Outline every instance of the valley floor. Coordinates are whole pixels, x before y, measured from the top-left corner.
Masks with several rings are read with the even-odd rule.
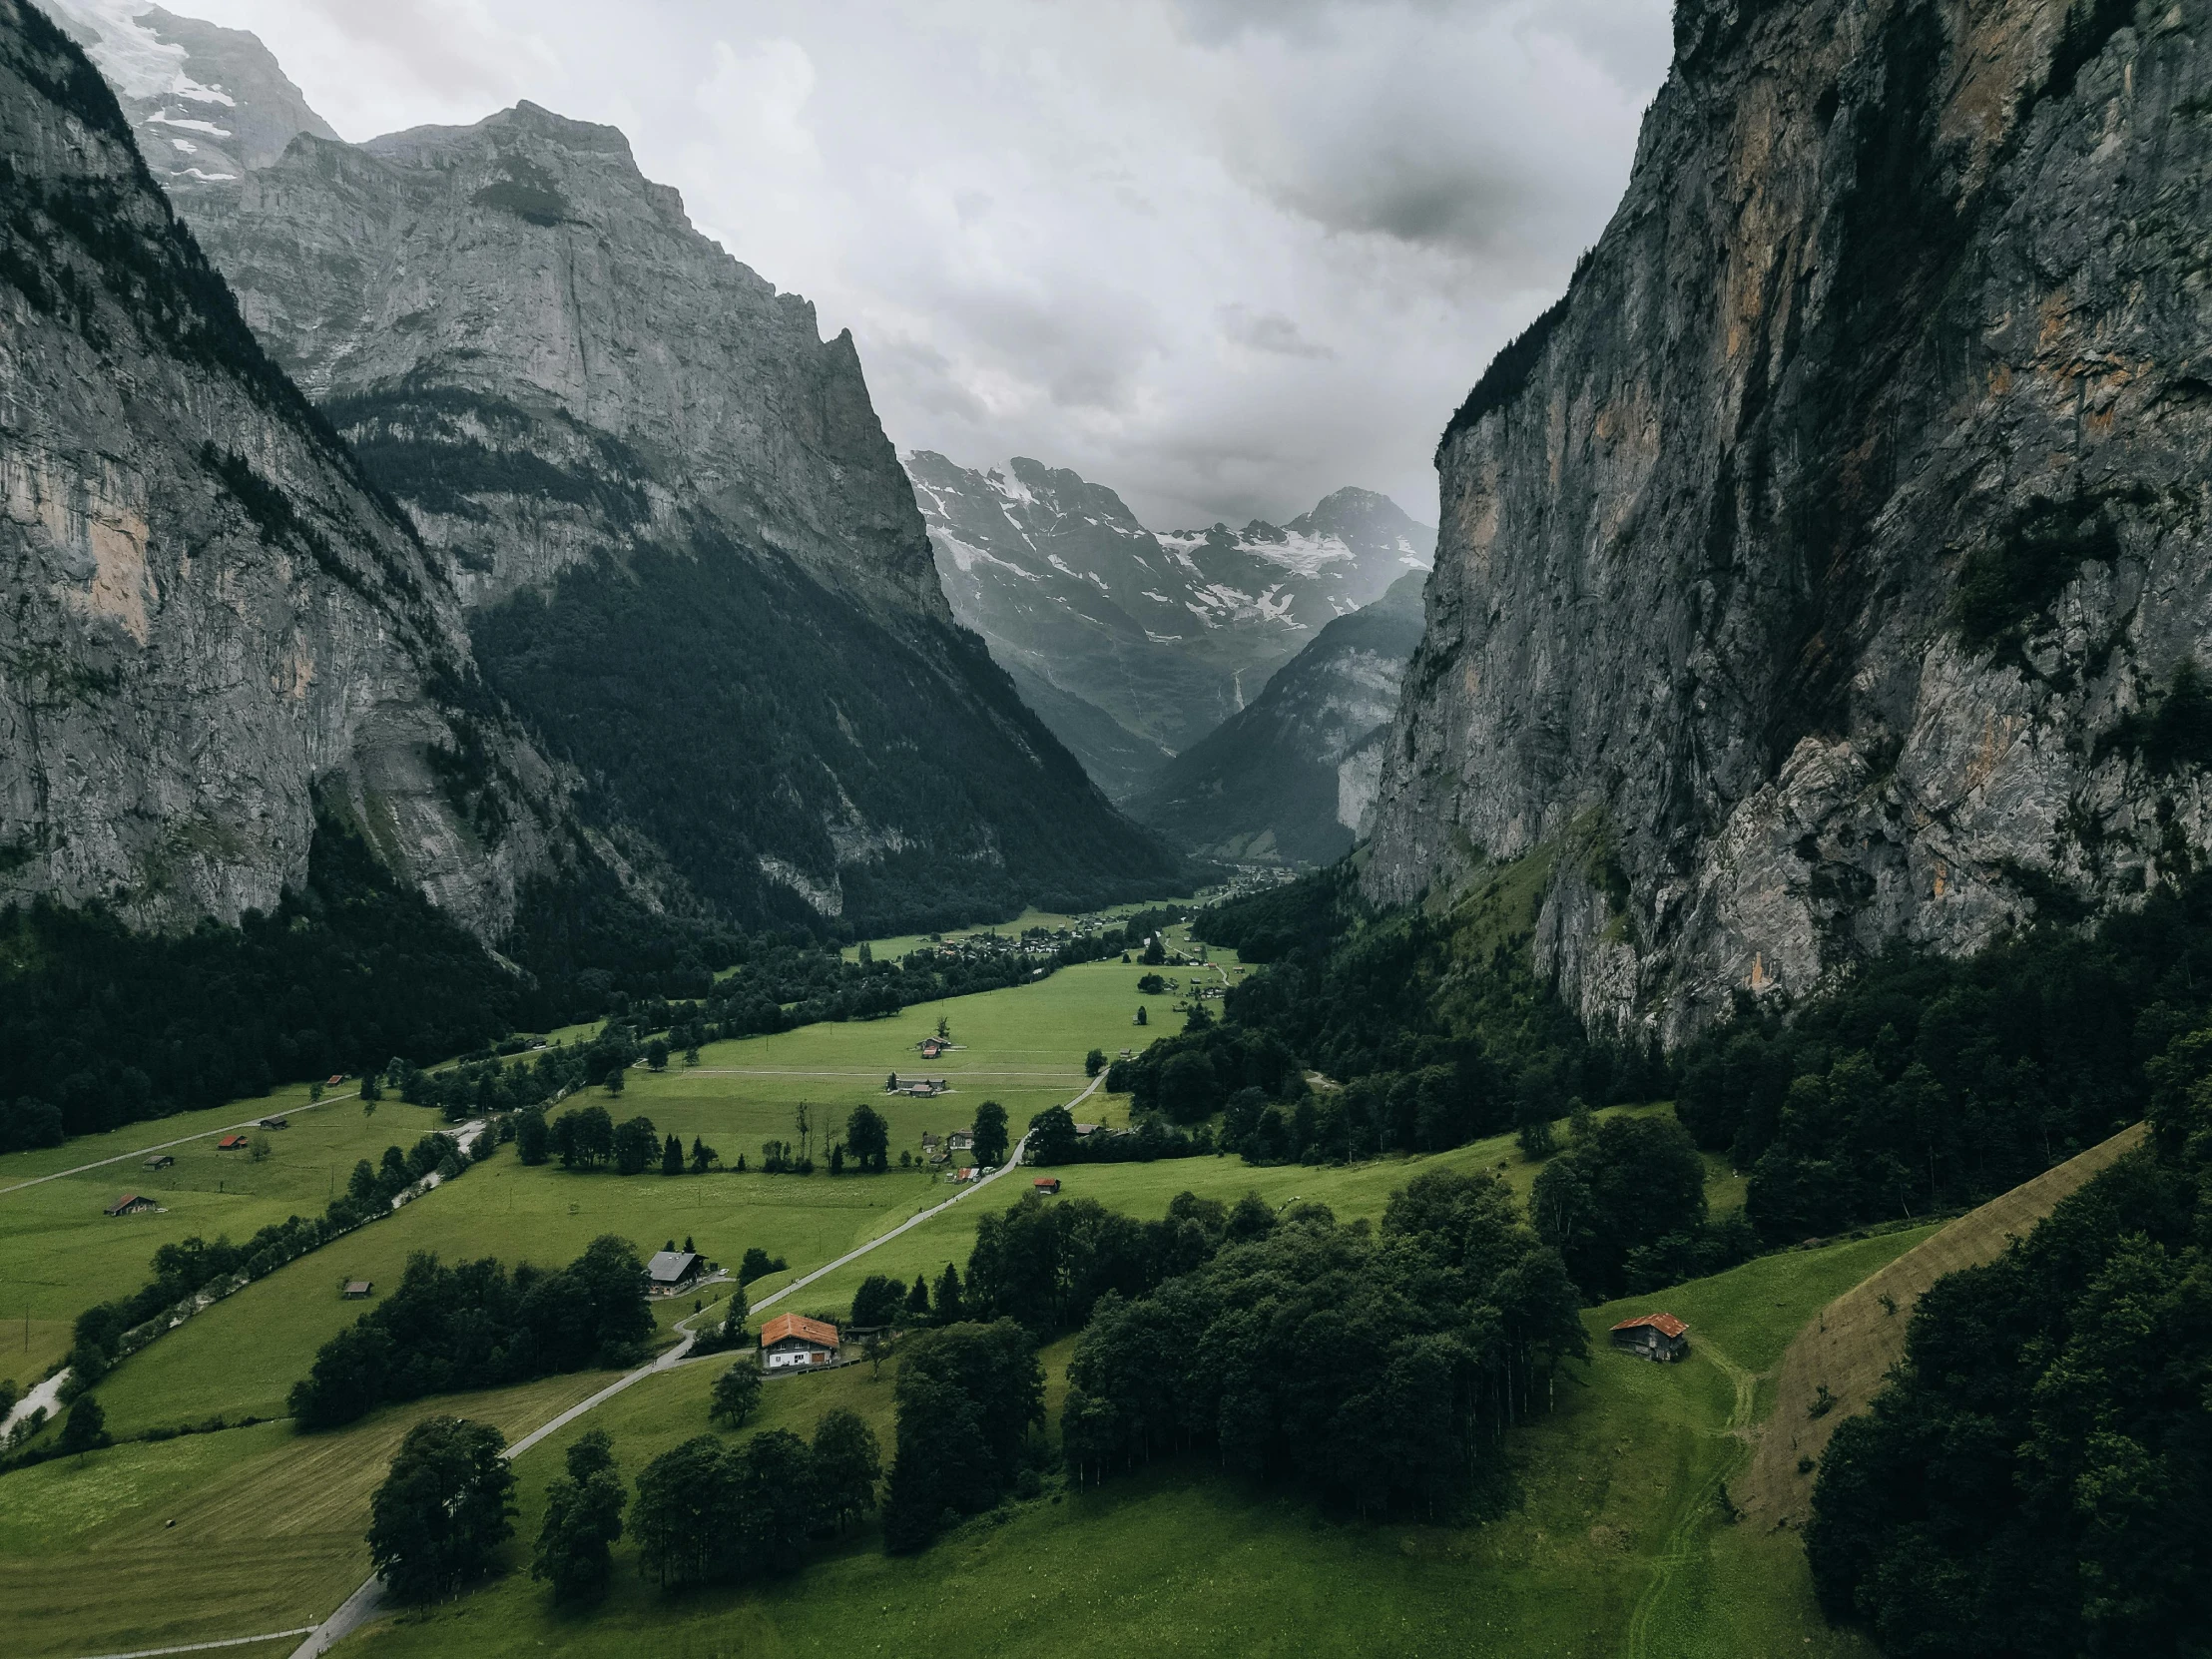
[[[519,1458],[521,1513],[506,1575],[452,1604],[381,1619],[339,1646],[339,1654],[631,1652],[704,1655],[913,1650],[1098,1652],[1861,1655],[1816,1614],[1795,1533],[1723,1524],[1717,1492],[1746,1462],[1746,1423],[1770,1407],[1782,1349],[1822,1307],[1927,1236],[1923,1228],[1787,1252],[1632,1306],[1664,1306],[1692,1325],[1694,1358],[1669,1369],[1597,1350],[1513,1445],[1515,1508],[1472,1528],[1351,1524],[1186,1460],[1088,1490],[1060,1487],[969,1524],[917,1558],[887,1559],[871,1523],[777,1587],[668,1597],[640,1579],[625,1547],[608,1602],[589,1614],[558,1613],[521,1565],[566,1443],[588,1427],[609,1430],[626,1473],[707,1426],[706,1398],[727,1358],[690,1362],[646,1379]],[[0,1587],[9,1654],[56,1659],[290,1631],[321,1622],[366,1574],[366,1500],[408,1425],[437,1410],[490,1420],[514,1439],[605,1385],[609,1373],[387,1408],[338,1433],[300,1436],[283,1420],[117,1447],[0,1476]],[[755,1301],[951,1194],[931,1177],[611,1176],[522,1167],[508,1148],[461,1180],[246,1289],[126,1363],[97,1390],[117,1436],[248,1414],[275,1417],[319,1345],[360,1311],[336,1295],[343,1278],[396,1279],[412,1250],[563,1262],[608,1230],[650,1249],[672,1235],[727,1263],[757,1244],[793,1267],[752,1287]],[[615,1109],[736,1154],[791,1135],[794,1107],[887,1109],[895,1148],[967,1122],[975,1101],[999,1098],[1013,1123],[1081,1091],[1084,1050],[1132,1046],[1138,967],[1108,962],[894,1017],[711,1046],[698,1067],[636,1073]],[[295,1116],[261,1165],[181,1149],[165,1215],[109,1221],[97,1213],[108,1175],[74,1176],[0,1195],[0,1282],[46,1279],[33,1331],[52,1355],[76,1309],[135,1284],[156,1242],[312,1211],[353,1159],[432,1127],[431,1113],[387,1102],[370,1118],[351,1100]],[[1524,1195],[1535,1171],[1500,1137],[1434,1156],[1335,1168],[1254,1168],[1230,1157],[1058,1169],[1066,1192],[1149,1218],[1178,1192],[1324,1201],[1342,1217],[1379,1216],[1389,1193],[1426,1167],[1491,1169]],[[911,1277],[965,1260],[981,1215],[1013,1200],[1016,1177],[801,1290],[786,1306],[840,1312],[867,1273]],[[835,1404],[861,1410],[888,1446],[895,1363],[771,1382],[757,1426],[807,1427]],[[912,1050],[942,1011],[961,1047],[925,1068],[957,1091],[939,1100],[882,1102],[887,1071],[924,1069]],[[7,1160],[0,1185],[90,1161],[99,1143]],[[195,1127],[172,1119],[102,1139],[145,1146]],[[1054,1421],[1071,1342],[1046,1354]],[[1717,1206],[1741,1201],[1736,1178],[1716,1166],[1709,1189]],[[1631,1305],[1588,1311],[1595,1338]],[[1115,1117],[1113,1098],[1098,1092],[1078,1116]],[[663,1330],[693,1307],[689,1297],[660,1306]],[[238,1653],[289,1651],[290,1635]]]

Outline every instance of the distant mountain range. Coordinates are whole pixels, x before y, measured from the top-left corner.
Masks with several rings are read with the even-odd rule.
[[[1179,875],[1176,857],[1112,807],[946,605],[910,487],[877,421],[850,335],[822,340],[811,304],[770,284],[691,228],[676,191],[643,178],[621,133],[522,104],[475,124],[339,143],[254,37],[114,0],[68,0],[60,15],[110,82],[66,93],[106,146],[78,217],[175,264],[189,296],[160,302],[231,331],[224,369],[266,386],[270,416],[232,416],[186,373],[158,436],[116,446],[158,400],[61,417],[45,451],[0,456],[50,473],[55,498],[94,501],[138,540],[123,565],[56,566],[60,609],[20,643],[54,665],[80,714],[0,719],[0,762],[35,786],[0,810],[0,896],[129,892],[150,918],[230,917],[293,881],[310,835],[309,788],[341,802],[384,855],[496,943],[525,888],[596,868],[639,909],[765,923],[887,929],[1156,892]],[[231,616],[213,597],[176,646],[153,652],[196,589],[159,559],[204,540],[202,469],[262,524],[270,616]],[[78,374],[126,387],[186,371],[147,356],[166,312],[80,329]],[[66,241],[16,249],[25,279],[74,283]],[[137,752],[162,730],[202,731],[221,697],[239,706],[228,737]],[[100,466],[110,453],[164,457],[125,475]],[[19,113],[41,133],[65,118],[34,103]],[[291,688],[267,709],[246,695],[263,681]],[[173,236],[172,206],[216,269]],[[62,357],[25,335],[26,360]]]
[[[1374,604],[1330,622],[1298,656],[1275,673],[1258,699],[1166,766],[1128,804],[1132,814],[1190,851],[1238,861],[1330,862],[1349,851],[1366,829],[1381,771],[1382,744],[1393,716],[1405,668],[1421,638],[1423,573],[1408,572]]]
[[[1112,489],[1024,457],[984,470],[961,467],[940,454],[917,450],[905,459],[947,597],[958,620],[980,633],[1036,711],[1115,799],[1129,801],[1165,764],[1255,700],[1270,676],[1331,622],[1375,602],[1406,571],[1428,568],[1435,536],[1381,494],[1342,488],[1290,523],[1156,533],[1146,528]]]

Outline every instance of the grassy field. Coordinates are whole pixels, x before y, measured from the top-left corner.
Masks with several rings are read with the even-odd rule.
[[[457,1603],[384,1621],[347,1646],[365,1659],[532,1653],[709,1655],[909,1651],[1226,1654],[1811,1654],[1834,1659],[1867,1651],[1821,1624],[1794,1545],[1721,1524],[1714,1493],[1742,1459],[1743,1368],[1774,1363],[1808,1314],[1918,1241],[1905,1233],[1772,1257],[1660,1299],[1692,1324],[1699,1345],[1690,1363],[1665,1369],[1601,1351],[1558,1388],[1557,1406],[1517,1442],[1518,1509],[1476,1527],[1369,1526],[1336,1521],[1297,1499],[1218,1477],[1198,1462],[1165,1465],[1098,1489],[1060,1490],[968,1525],[917,1559],[884,1558],[870,1528],[828,1551],[789,1585],[667,1598],[636,1576],[624,1549],[609,1601],[588,1615],[554,1611],[543,1588],[516,1571]],[[716,1360],[647,1380],[592,1419],[611,1433],[628,1473],[678,1440],[703,1431]],[[761,1424],[808,1430],[823,1410],[849,1404],[887,1431],[892,1368],[877,1382],[863,1369],[771,1383]],[[521,1459],[524,1536],[532,1535],[563,1442],[551,1440]],[[1593,1336],[1623,1314],[1626,1304],[1589,1311]],[[1057,1380],[1070,1344],[1046,1354]]]

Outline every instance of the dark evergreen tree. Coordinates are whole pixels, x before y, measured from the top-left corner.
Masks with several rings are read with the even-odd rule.
[[[496,1548],[512,1534],[514,1472],[504,1454],[505,1438],[492,1426],[448,1416],[432,1416],[413,1426],[404,1438],[385,1479],[372,1497],[368,1543],[373,1570],[399,1600],[421,1602],[449,1593],[489,1570]]]

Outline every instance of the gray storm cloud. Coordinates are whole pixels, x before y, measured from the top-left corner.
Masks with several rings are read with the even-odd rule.
[[[975,0],[881,0],[866,5],[677,0],[620,8],[571,0],[178,0],[173,9],[259,32],[321,114],[352,140],[424,122],[469,122],[525,97],[576,117],[621,125],[647,174],[679,188],[696,223],[773,282],[815,300],[825,332],[852,328],[891,439],[975,463],[1029,453],[1112,485],[1155,526],[1290,516],[1348,482],[1387,491],[1418,516],[1434,510],[1428,459],[1436,432],[1490,355],[1561,288],[1577,253],[1598,235],[1626,177],[1640,114],[1667,67],[1666,0],[1136,0],[1107,8]]]

